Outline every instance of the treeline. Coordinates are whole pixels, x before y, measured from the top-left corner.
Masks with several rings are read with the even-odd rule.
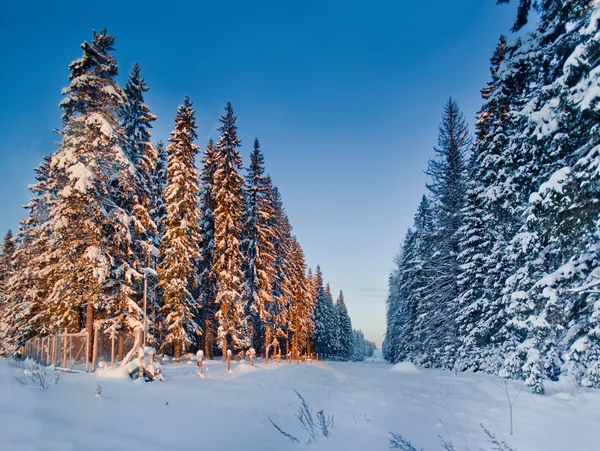
[[[557,0],[542,2],[520,1],[515,31],[524,26],[532,7],[540,18],[535,31],[510,43],[502,36],[491,60],[491,80],[481,92],[484,103],[477,117],[475,140],[471,142],[464,117],[452,99],[444,107],[435,158],[429,162],[429,194],[424,196],[416,214],[413,227],[407,233],[390,279],[384,357],[391,362],[410,360],[423,366],[472,371],[483,371],[523,380],[536,393],[544,393],[544,381],[567,377],[584,386],[600,388],[600,113],[600,40],[600,4],[589,0]]]
[[[113,56],[114,38],[104,30],[82,44],[83,56],[70,64],[70,85],[63,90],[60,142],[57,149],[36,168],[36,183],[30,186],[33,195],[17,236],[7,233],[0,258],[0,354],[11,355],[32,337],[64,332],[123,330],[133,332],[144,329],[144,291],[147,286],[148,341],[177,356],[186,351],[203,349],[207,357],[230,348],[238,353],[253,346],[258,353],[280,353],[294,357],[312,352],[313,342],[322,344],[314,307],[323,284],[320,268],[315,278],[307,270],[303,250],[294,235],[279,192],[267,172],[258,139],[254,142],[251,160],[244,177],[235,113],[228,102],[220,121],[218,142],[210,141],[202,152],[197,144],[195,110],[188,96],[178,109],[168,145],[152,141],[151,128],[156,119],[143,99],[148,88],[136,63],[124,88],[117,84],[117,62]],[[345,330],[350,321],[342,298],[337,307],[345,328],[335,336],[349,336],[343,356],[332,348],[320,348],[321,353],[347,361],[356,357],[355,349],[364,349],[363,338]],[[202,166],[198,172],[196,157],[201,154]]]

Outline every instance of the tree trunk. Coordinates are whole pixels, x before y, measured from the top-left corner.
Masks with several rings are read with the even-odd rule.
[[[89,361],[93,361],[94,345],[95,342],[94,337],[94,313],[92,304],[88,297],[87,301],[86,316],[86,331],[88,335],[88,339],[91,345],[88,348],[88,357]]]
[[[125,337],[125,333],[126,332],[123,331],[119,332],[118,354],[118,361],[122,361],[124,357],[124,349]]]
[[[268,365],[269,361],[270,338],[270,326],[266,324],[265,333],[265,364]]]
[[[178,339],[174,344],[174,358],[176,362],[178,362],[181,356],[182,348],[182,344]]]
[[[211,358],[211,340],[210,321],[208,313],[206,315],[205,321],[204,340],[205,348],[204,353],[206,358]]]

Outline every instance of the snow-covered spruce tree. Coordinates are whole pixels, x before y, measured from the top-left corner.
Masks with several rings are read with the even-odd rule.
[[[2,307],[6,298],[6,288],[11,272],[12,261],[16,249],[15,238],[14,238],[11,230],[9,229],[5,235],[2,243],[2,247],[0,250],[0,317],[1,317],[3,308]]]
[[[407,311],[409,320],[407,329],[403,332],[403,339],[399,344],[400,351],[405,354],[397,356],[405,360],[419,361],[422,353],[422,344],[428,332],[425,326],[428,313],[427,304],[423,302],[432,275],[429,263],[435,251],[436,235],[434,216],[428,196],[423,196],[414,219],[413,228],[414,232],[414,248],[408,253],[406,263],[406,271],[401,288],[407,295]]]
[[[435,249],[430,261],[426,263],[429,267],[430,276],[428,284],[423,290],[423,297],[420,302],[426,315],[423,319],[423,364],[453,368],[454,364],[457,340],[457,278],[459,271],[457,257],[459,252],[458,231],[462,223],[462,209],[464,205],[466,190],[466,168],[465,159],[470,143],[467,125],[463,115],[454,100],[449,99],[444,108],[442,119],[439,129],[438,144],[435,148],[436,157],[430,160],[427,172],[431,180],[427,186],[432,194],[436,215],[435,222],[436,232]]]
[[[164,190],[166,186],[167,179],[166,175],[168,158],[165,146],[163,141],[159,140],[155,146],[157,157],[153,172],[151,185],[152,189],[152,196],[150,204],[150,216],[157,228],[157,233],[154,239],[154,243],[155,247],[159,248],[164,234],[166,215],[166,207],[164,197]]]
[[[163,141],[159,140],[155,146],[157,157],[151,177],[151,184],[150,217],[156,228],[156,232],[151,242],[154,249],[158,250],[158,258],[154,257],[154,267],[157,267],[160,260],[160,250],[165,230],[165,225],[167,213],[164,193],[167,182],[167,153]],[[158,343],[164,342],[164,333],[166,329],[164,315],[159,312],[162,305],[162,287],[160,286],[156,277],[153,277],[151,286],[154,288],[150,291],[151,295],[148,300],[148,308],[152,315],[153,320],[150,325],[150,333]]]
[[[214,246],[213,265],[217,280],[216,302],[218,310],[215,316],[218,323],[217,339],[225,357],[229,345],[236,351],[245,346],[247,337],[243,336],[243,306],[242,301],[243,279],[242,266],[243,256],[240,250],[243,220],[243,192],[244,180],[239,172],[242,168],[242,162],[238,150],[240,142],[237,136],[234,113],[231,103],[227,103],[226,112],[220,119],[221,125],[218,129],[222,132],[216,147],[216,169],[214,175],[215,185],[213,191],[216,201],[216,208],[214,212]]]
[[[192,103],[186,95],[183,103],[178,109],[175,119],[175,128],[169,139],[171,143],[167,148],[168,159],[167,168],[167,185],[164,192],[167,214],[165,222],[165,230],[161,250],[161,261],[158,268],[160,284],[163,290],[161,312],[164,314],[167,328],[164,346],[173,348],[175,358],[179,357],[184,347],[196,343],[196,335],[201,334],[201,327],[195,322],[198,306],[192,292],[197,285],[196,261],[200,258],[201,245],[200,220],[198,201],[199,182],[195,164],[195,158],[199,148],[194,143],[196,136],[195,111],[192,107]]]
[[[274,325],[271,317],[269,304],[273,303],[272,285],[276,270],[274,266],[275,256],[273,221],[274,211],[271,179],[265,175],[264,160],[257,138],[251,156],[251,161],[246,178],[245,193],[245,216],[244,239],[242,246],[244,257],[243,269],[244,273],[244,286],[243,297],[245,321],[249,334],[253,338],[254,348],[260,351],[260,347],[256,346],[256,341],[264,337],[265,350],[268,354],[272,338]]]
[[[501,363],[498,344],[494,343],[495,335],[502,324],[502,288],[507,276],[507,265],[503,254],[509,240],[514,234],[520,223],[509,210],[513,205],[507,203],[503,191],[512,166],[505,156],[508,139],[507,133],[510,98],[515,96],[509,85],[499,84],[498,71],[505,58],[507,49],[506,38],[502,35],[491,59],[491,80],[481,92],[485,103],[478,115],[476,126],[476,138],[468,169],[468,187],[463,214],[463,226],[458,230],[460,252],[458,256],[460,271],[458,276],[459,312],[457,320],[459,335],[459,348],[457,352],[457,368],[464,371],[496,371]]]
[[[312,342],[314,347],[314,351],[321,357],[328,358],[334,358],[333,349],[335,325],[336,320],[333,302],[323,285],[323,276],[319,265],[317,266],[315,275],[318,292],[314,307],[312,320],[314,325],[312,337]]]
[[[266,307],[272,321],[273,329],[272,337],[269,346],[273,347],[273,353],[277,352],[288,353],[289,349],[290,306],[293,296],[293,280],[292,276],[293,268],[290,258],[291,228],[278,188],[274,185],[272,191],[273,208],[274,212],[271,226],[274,233],[273,238],[273,244],[275,260],[275,272],[272,284],[272,289],[274,302]]]
[[[83,57],[70,64],[70,85],[63,90],[63,100],[59,103],[63,111],[60,148],[52,155],[47,186],[52,195],[49,208],[49,246],[43,257],[46,263],[40,282],[47,290],[44,308],[50,317],[45,330],[52,332],[60,329],[79,332],[84,324],[89,334],[93,336],[95,324],[106,326],[126,323],[129,327],[139,326],[139,307],[132,300],[131,282],[133,271],[129,264],[131,213],[122,207],[123,199],[134,195],[134,168],[122,149],[123,133],[117,114],[128,100],[116,83],[117,63],[110,53],[113,49],[114,37],[103,30],[99,33],[94,32],[92,43],[82,43]]]
[[[203,167],[201,175],[201,182],[200,199],[202,247],[198,272],[199,276],[198,303],[202,308],[200,322],[204,327],[203,339],[205,358],[211,358],[216,334],[215,324],[217,283],[217,279],[214,269],[214,212],[217,206],[215,195],[215,181],[214,177],[217,166],[217,151],[211,138],[203,154]]]
[[[353,343],[353,347],[352,360],[356,362],[363,361],[367,358],[372,357],[375,349],[375,345],[373,343],[366,340],[362,331],[358,330],[353,330],[352,333]]]
[[[512,59],[528,51],[534,54],[530,58],[533,69],[528,79],[527,101],[519,113],[523,119],[515,130],[512,145],[521,152],[522,158],[517,174],[530,182],[524,193],[529,199],[523,202],[526,223],[513,241],[512,254],[517,269],[507,281],[506,294],[511,319],[506,326],[517,340],[504,364],[503,374],[512,377],[524,378],[534,392],[543,393],[544,378],[556,379],[565,370],[575,380],[589,386],[599,387],[599,356],[595,281],[598,276],[597,262],[598,222],[596,169],[598,158],[598,97],[597,54],[599,5],[591,1],[569,1],[565,0],[535,5],[540,18],[538,30],[507,58]]]
[[[12,305],[9,300],[13,301],[13,297],[9,295],[8,289],[9,285],[9,280],[13,274],[14,255],[16,250],[16,246],[15,239],[10,228],[5,236],[0,249],[0,356],[5,357],[13,353],[10,345],[14,341],[16,334],[13,329],[12,320],[13,310]]]
[[[417,299],[416,292],[412,290],[412,282],[417,282],[413,270],[413,262],[416,262],[415,247],[416,235],[410,228],[406,235],[401,249],[395,261],[397,266],[390,275],[388,284],[387,313],[387,324],[383,350],[385,359],[394,363],[408,358],[408,347],[413,338],[412,333],[415,322],[414,313],[415,303]]]
[[[124,134],[124,151],[136,168],[134,177],[135,181],[134,193],[130,207],[132,214],[132,246],[131,265],[140,275],[133,284],[134,296],[140,306],[143,307],[143,280],[141,275],[147,267],[153,269],[155,265],[154,260],[158,255],[158,249],[155,245],[157,227],[152,218],[153,201],[155,200],[154,173],[157,160],[157,152],[151,140],[151,133],[152,123],[156,118],[150,111],[148,106],[144,102],[144,93],[149,90],[144,80],[141,76],[139,65],[135,63],[124,90],[128,101],[120,112]],[[154,290],[149,291],[150,306],[154,301]]]
[[[291,284],[291,296],[289,308],[289,322],[288,329],[292,346],[292,358],[299,359],[300,355],[309,351],[309,344],[313,329],[312,318],[312,314],[314,306],[311,295],[312,288],[306,276],[306,267],[303,250],[297,240],[293,235],[290,240],[288,258],[291,268],[290,280]]]
[[[337,333],[339,329],[338,321],[339,317],[333,297],[332,291],[329,283],[327,283],[325,287],[325,292],[328,299],[328,308],[329,312],[327,317],[328,329],[327,327],[328,335],[328,355],[333,360],[338,360],[340,351],[341,353],[341,347],[340,338]]]
[[[46,278],[46,271],[53,268],[52,261],[46,260],[50,237],[49,216],[50,201],[52,196],[48,188],[48,181],[50,177],[50,156],[45,156],[43,162],[35,170],[36,183],[28,186],[34,195],[25,207],[28,211],[27,216],[20,221],[20,229],[16,241],[19,245],[15,248],[11,263],[12,275],[7,279],[5,320],[4,325],[0,327],[0,342],[8,355],[13,354],[29,339],[35,335],[44,335],[52,330],[51,312],[46,309],[48,286],[43,282]]]
[[[434,250],[435,237],[434,220],[429,199],[424,195],[415,216],[413,227],[407,233],[402,248],[396,260],[397,267],[392,271],[389,280],[389,290],[387,312],[387,327],[383,350],[385,359],[394,363],[403,360],[412,360],[419,363],[424,359],[422,344],[429,332],[427,328],[427,319],[429,312],[421,301],[424,296],[430,279],[429,266]]]
[[[337,333],[339,338],[340,348],[338,355],[338,359],[342,361],[347,361],[352,359],[353,349],[352,325],[344,299],[343,293],[341,290],[336,303],[336,310],[338,315],[338,319],[337,323],[338,327]]]

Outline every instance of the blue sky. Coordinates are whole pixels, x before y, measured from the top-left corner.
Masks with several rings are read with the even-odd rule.
[[[269,173],[280,189],[294,230],[312,267],[320,265],[335,294],[343,288],[354,326],[380,345],[385,329],[385,302],[388,275],[404,233],[411,223],[427,179],[423,172],[436,144],[438,123],[444,102],[451,96],[456,99],[472,126],[481,102],[479,91],[489,79],[489,59],[501,33],[510,35],[516,5],[495,6],[496,0],[418,1],[351,1],[307,0],[300,2],[260,1],[83,2],[35,1],[4,3],[0,23],[0,233],[17,226],[29,196],[27,185],[33,181],[33,167],[55,149],[53,129],[60,127],[60,91],[68,82],[68,63],[81,56],[80,43],[91,39],[92,29],[107,28],[116,38],[116,53],[123,85],[133,63],[138,62],[150,88],[145,99],[158,118],[153,137],[167,140],[178,104],[189,94],[197,111],[199,146],[217,135],[217,120],[228,100],[236,111],[245,164],[255,136],[260,139]]]

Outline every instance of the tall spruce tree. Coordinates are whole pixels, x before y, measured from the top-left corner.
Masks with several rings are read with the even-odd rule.
[[[201,241],[200,226],[200,215],[198,201],[199,182],[195,164],[195,158],[199,148],[194,143],[196,136],[195,111],[192,107],[192,103],[186,95],[183,103],[178,109],[175,119],[175,128],[169,139],[171,143],[167,148],[168,159],[167,168],[167,185],[164,192],[167,214],[165,222],[165,231],[161,251],[161,260],[158,270],[160,284],[163,290],[161,313],[165,314],[166,327],[165,346],[172,346],[175,357],[179,357],[184,347],[196,343],[196,335],[201,333],[201,328],[196,322],[196,315],[199,307],[192,293],[197,284],[196,260],[200,258]]]
[[[264,337],[265,350],[268,354],[273,336],[274,325],[270,313],[273,309],[268,306],[274,302],[272,286],[275,275],[275,251],[273,223],[274,210],[273,203],[272,185],[269,177],[265,175],[264,160],[257,138],[251,156],[251,163],[246,177],[245,194],[245,213],[246,223],[244,229],[244,241],[242,246],[244,255],[244,291],[243,296],[245,320],[250,334],[257,340]]]
[[[144,93],[149,90],[144,80],[141,76],[139,66],[136,62],[133,67],[124,90],[127,98],[127,102],[120,113],[124,132],[124,152],[136,168],[134,177],[135,183],[131,208],[132,242],[131,265],[139,274],[133,286],[134,296],[139,306],[143,309],[143,278],[153,273],[154,261],[158,254],[158,249],[155,245],[157,232],[157,226],[152,217],[152,211],[155,200],[154,174],[158,156],[155,148],[151,140],[151,133],[152,123],[156,118],[144,102]],[[150,289],[149,297],[150,301],[149,305],[155,302],[154,290]],[[151,289],[155,284],[150,284]]]
[[[289,331],[291,302],[293,297],[293,276],[293,266],[290,258],[291,248],[291,227],[278,188],[273,185],[272,194],[274,213],[271,226],[274,233],[273,238],[275,261],[275,272],[272,285],[274,302],[267,306],[268,312],[271,318],[273,326],[273,331],[271,344],[276,352],[281,352],[285,345],[285,352],[289,353]]]
[[[336,302],[336,309],[338,316],[338,320],[337,322],[338,328],[337,332],[340,344],[339,348],[338,359],[344,361],[352,360],[353,350],[352,324],[344,299],[343,293],[340,289],[340,293]]]
[[[295,236],[292,236],[289,241],[289,251],[287,259],[290,261],[290,289],[291,295],[289,309],[289,322],[288,327],[292,350],[292,358],[299,359],[301,355],[309,350],[309,344],[313,329],[311,318],[314,306],[311,296],[312,287],[310,285],[306,276],[306,266],[304,258],[304,253]]]
[[[4,304],[6,297],[6,288],[11,272],[12,261],[16,249],[15,240],[11,230],[9,229],[5,235],[3,240],[2,247],[0,251],[0,317],[2,310],[2,304]]]
[[[204,353],[207,358],[211,358],[216,334],[215,324],[217,283],[217,278],[214,268],[214,233],[215,229],[214,214],[217,207],[215,195],[215,173],[217,166],[217,150],[211,138],[203,154],[203,167],[201,175],[200,207],[201,211],[201,231],[203,246],[198,270],[199,276],[198,302],[202,307],[200,320],[204,327]]]
[[[424,320],[426,331],[424,346],[424,358],[427,363],[436,366],[453,367],[457,342],[457,279],[459,269],[457,257],[460,251],[458,230],[462,224],[462,210],[465,201],[466,187],[466,165],[465,160],[470,144],[467,125],[463,115],[454,100],[449,99],[444,108],[442,119],[439,129],[438,144],[435,148],[436,157],[429,162],[427,173],[431,180],[427,186],[432,194],[436,212],[436,247],[430,261],[430,280],[424,291],[422,305],[427,313]]]
[[[70,85],[63,90],[61,144],[51,159],[47,187],[52,196],[49,207],[49,233],[48,248],[43,258],[47,262],[39,282],[48,290],[44,307],[53,320],[46,327],[46,331],[79,331],[84,324],[89,334],[93,336],[95,327],[122,326],[139,327],[140,309],[132,299],[131,283],[134,272],[129,263],[131,244],[129,229],[130,211],[126,208],[134,194],[134,168],[122,149],[123,133],[117,114],[127,102],[127,98],[114,79],[117,74],[117,64],[110,52],[114,49],[114,37],[103,30],[99,33],[94,32],[92,43],[82,43],[83,56],[70,64]]]
[[[215,301],[218,307],[216,318],[218,324],[217,337],[224,359],[228,346],[239,351],[246,343],[243,328],[243,306],[242,301],[243,279],[242,267],[243,257],[240,249],[243,219],[243,191],[244,181],[239,172],[242,168],[242,162],[238,150],[240,142],[237,136],[236,120],[231,103],[227,103],[224,115],[220,117],[221,126],[217,129],[222,132],[216,147],[216,169],[214,175],[215,185],[213,191],[216,202],[214,213],[214,248],[213,265],[217,280],[217,291]]]
[[[315,352],[321,356],[330,359],[335,357],[335,333],[337,320],[335,311],[333,301],[323,284],[323,276],[319,265],[317,266],[315,275],[316,279],[316,284],[318,292],[314,307],[312,320],[314,325],[312,339]]]
[[[463,211],[464,225],[459,229],[460,251],[458,258],[461,270],[458,276],[459,302],[460,309],[457,320],[459,331],[459,345],[457,367],[462,370],[475,371],[482,369],[489,371],[497,371],[501,362],[497,347],[493,344],[493,338],[501,326],[500,313],[503,308],[501,290],[508,274],[503,255],[504,250],[519,224],[511,213],[501,188],[510,176],[511,165],[504,157],[508,138],[507,132],[510,98],[515,96],[510,90],[499,85],[499,70],[507,51],[506,38],[502,35],[491,59],[491,80],[481,92],[485,103],[478,115],[476,127],[476,138],[469,165],[467,194]]]

